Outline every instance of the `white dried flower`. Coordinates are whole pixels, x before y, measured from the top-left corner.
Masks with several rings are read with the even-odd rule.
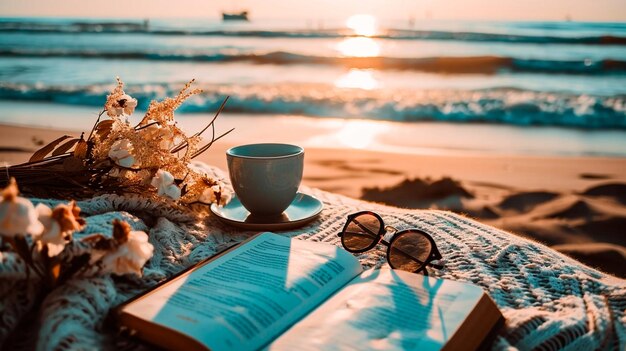
[[[117,164],[122,167],[131,168],[135,163],[135,159],[132,154],[133,147],[131,143],[128,139],[122,139],[114,142],[111,147],[109,151],[108,156]]]
[[[113,101],[107,104],[106,108],[107,110],[107,115],[111,117],[130,116],[134,111],[138,103],[136,99],[127,94],[124,94],[118,97],[115,97]]]
[[[35,208],[37,212],[39,221],[43,224],[44,228],[42,235],[39,239],[43,245],[47,246],[49,257],[53,257],[62,252],[66,244],[74,231],[83,229],[85,225],[84,219],[80,217],[80,209],[73,200],[68,204],[59,204],[52,211],[47,205],[40,204]]]
[[[205,188],[199,198],[199,201],[205,203],[216,203],[221,206],[227,203],[230,199],[230,194],[221,183],[219,183],[212,186]]]
[[[32,204],[28,199],[18,196],[19,192],[15,179],[11,178],[8,186],[2,191],[0,203],[0,234],[8,237],[23,236],[28,234],[34,237],[40,236],[44,228],[37,216],[37,212]]]
[[[157,188],[158,195],[162,196],[166,196],[174,200],[180,199],[181,195],[181,190],[174,182],[174,178],[172,174],[166,171],[162,170],[158,170],[156,174],[152,180],[151,185]]]
[[[230,202],[230,201],[232,197],[232,193],[224,187],[221,188],[221,193],[220,200],[218,204],[219,206],[223,206]]]
[[[216,201],[217,200],[216,196],[216,192],[220,193],[219,192],[219,186],[214,186],[205,188],[199,198],[199,201],[205,203],[212,203]]]
[[[42,244],[48,246],[48,256],[53,257],[62,252],[65,246],[66,241],[61,231],[61,228],[58,222],[52,218],[52,209],[43,204],[38,204],[35,208],[38,214],[38,219],[44,225],[44,230],[40,239]]]
[[[104,271],[113,273],[119,275],[133,273],[141,277],[144,264],[152,257],[154,249],[153,245],[148,242],[148,235],[142,231],[131,231],[129,225],[124,222],[114,221],[114,235],[115,239],[119,244],[114,251],[105,254],[102,258],[102,266]]]

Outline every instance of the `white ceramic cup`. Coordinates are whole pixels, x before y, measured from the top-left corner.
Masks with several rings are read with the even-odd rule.
[[[295,145],[270,143],[235,146],[226,151],[229,174],[235,193],[244,207],[254,215],[261,215],[265,216],[280,215],[294,200],[302,178],[303,171],[304,149]]]

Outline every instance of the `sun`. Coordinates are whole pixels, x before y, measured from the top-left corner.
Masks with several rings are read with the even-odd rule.
[[[371,36],[377,33],[378,27],[377,21],[375,17],[371,15],[365,14],[356,14],[348,18],[346,22],[346,26],[354,31],[356,35],[367,36]]]

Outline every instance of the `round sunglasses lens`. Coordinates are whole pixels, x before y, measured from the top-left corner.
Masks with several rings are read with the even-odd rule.
[[[362,214],[350,220],[342,236],[343,245],[349,250],[355,251],[364,250],[373,245],[379,238],[379,234],[382,224],[378,218],[371,214]]]
[[[389,249],[389,262],[392,268],[397,269],[414,272],[422,268],[429,257],[432,250],[432,245],[430,241],[426,236],[418,232],[411,231],[402,233],[391,243],[391,247]]]

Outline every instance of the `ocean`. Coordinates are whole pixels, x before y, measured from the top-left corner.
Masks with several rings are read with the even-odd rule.
[[[247,116],[301,116],[318,119],[351,119],[398,122],[414,125],[426,122],[558,128],[574,134],[584,131],[608,131],[619,143],[598,154],[626,155],[625,133],[626,129],[626,23],[413,21],[381,22],[375,32],[360,35],[341,21],[317,21],[273,20],[225,23],[217,20],[134,20],[3,18],[0,22],[0,102],[88,107],[97,112],[118,75],[127,83],[127,92],[139,99],[139,108],[146,108],[150,100],[176,94],[183,84],[193,78],[205,92],[193,98],[180,108],[181,116],[214,112],[225,96],[231,96],[226,111]],[[6,120],[14,117],[4,109],[0,121],[45,126],[47,121],[31,118],[26,121]]]

